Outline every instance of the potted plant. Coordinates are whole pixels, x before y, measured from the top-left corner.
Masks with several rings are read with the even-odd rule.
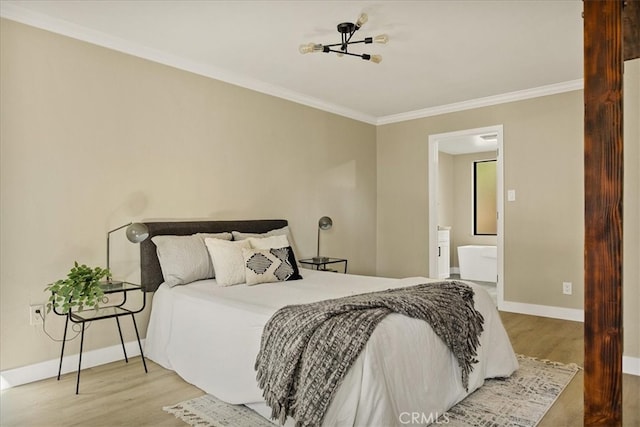
[[[47,304],[47,312],[53,309],[61,314],[65,314],[77,306],[77,310],[82,310],[86,308],[98,308],[98,304],[104,294],[100,284],[101,279],[109,276],[109,270],[98,267],[92,268],[83,264],[79,266],[78,262],[74,262],[74,265],[69,272],[66,279],[61,279],[46,286],[45,291],[50,291],[51,295]]]

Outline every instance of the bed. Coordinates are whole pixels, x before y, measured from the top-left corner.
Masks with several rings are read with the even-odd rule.
[[[416,285],[432,281],[423,277],[392,279],[300,269],[303,279],[256,285],[219,286],[214,279],[199,280],[188,284],[170,287],[165,283],[153,240],[149,239],[141,244],[141,269],[142,283],[146,290],[155,292],[145,347],[146,356],[167,369],[173,370],[186,381],[229,403],[247,405],[268,419],[271,411],[265,403],[256,379],[255,363],[264,326],[274,313],[285,305],[305,303],[363,293]],[[417,414],[424,419],[444,412],[483,384],[485,378],[509,376],[519,366],[496,309],[489,295],[479,286],[468,283],[474,289],[474,305],[484,318],[484,328],[477,353],[478,361],[469,377],[468,390],[463,387],[460,377],[460,367],[450,351],[426,322],[397,314],[390,314],[377,326],[365,347],[349,370],[337,390],[325,415],[323,425],[338,426],[383,426],[404,425],[408,414]],[[286,220],[257,220],[253,221],[219,221],[147,223],[151,236],[230,232],[259,233],[286,229]],[[286,423],[293,425],[290,417]]]

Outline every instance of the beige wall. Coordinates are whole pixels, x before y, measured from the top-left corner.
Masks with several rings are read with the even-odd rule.
[[[436,201],[438,210],[438,226],[451,226],[454,222],[455,209],[454,162],[455,156],[442,152],[438,152],[438,196]]]
[[[323,235],[323,253],[349,258],[350,272],[391,276],[428,275],[428,192],[427,141],[430,134],[503,124],[505,143],[505,188],[518,190],[518,201],[505,204],[505,298],[510,301],[574,308],[582,308],[582,203],[582,95],[581,91],[376,127],[4,20],[0,36],[0,237],[0,285],[1,371],[58,357],[59,348],[36,327],[28,326],[28,304],[45,302],[44,284],[63,276],[74,260],[103,265],[105,231],[132,220],[163,218],[211,218],[220,219],[282,217],[289,219],[302,257],[315,253],[317,219],[324,214],[334,218],[334,227]],[[640,116],[639,60],[627,63],[625,79],[625,288],[625,355],[639,357],[640,291],[639,208],[640,124],[631,118]],[[117,233],[113,238],[114,271],[120,276],[137,278],[137,249]],[[117,334],[108,322],[95,324],[87,335],[87,350],[117,344]],[[61,320],[51,316],[47,328],[55,335],[61,336]],[[561,281],[574,281],[574,296],[562,296]],[[129,340],[134,339],[127,324],[124,328]],[[78,351],[75,342],[69,352]]]
[[[377,237],[377,273],[384,276],[428,275],[428,135],[503,124],[504,128],[504,189],[515,189],[518,193],[516,202],[505,202],[505,243],[505,301],[578,309],[583,308],[583,248],[584,234],[583,205],[583,91],[575,91],[556,95],[386,125],[377,127],[378,162],[377,189],[378,222]],[[640,115],[638,82],[640,78],[639,59],[626,65],[625,82],[625,152],[624,314],[624,351],[626,356],[640,357],[639,323],[640,297],[639,273],[640,254],[638,233],[640,188],[637,172],[640,168],[638,119]],[[573,296],[562,295],[562,281],[573,281]]]
[[[40,328],[29,325],[28,305],[45,301],[44,285],[64,276],[75,260],[94,265],[105,265],[105,232],[132,220],[163,218],[211,218],[215,219],[288,218],[302,258],[315,255],[317,222],[321,215],[331,215],[335,227],[323,234],[322,253],[349,259],[350,273],[375,274],[376,180],[375,126],[363,123],[18,24],[4,19],[1,24],[0,90],[1,94],[1,256],[0,261],[1,371],[59,357],[59,345],[45,336]],[[127,242],[122,231],[112,235],[115,276],[139,277],[137,247]],[[118,344],[117,332],[112,322],[96,322],[87,333],[85,350]],[[52,314],[46,324],[52,335],[62,337],[62,321]],[[133,340],[130,324],[125,322],[126,340]],[[69,353],[77,352],[78,339],[70,346]]]
[[[623,231],[624,235],[623,248],[623,299],[624,355],[634,357],[640,357],[640,230],[640,119],[640,59],[625,62],[624,91],[624,178]]]
[[[582,246],[583,240],[582,209],[582,93],[577,91],[568,93],[387,125],[378,127],[378,274],[400,276],[406,274],[428,274],[427,221],[413,221],[412,227],[398,227],[394,224],[406,224],[407,209],[414,218],[428,218],[426,198],[428,183],[427,143],[429,135],[502,124],[504,128],[504,149],[505,189],[517,189],[518,201],[505,204],[505,291],[507,300],[578,308],[582,306],[581,290],[564,301],[558,301],[560,287],[550,282],[567,280],[582,283]],[[527,283],[524,289],[515,288],[509,283]],[[403,168],[394,168],[392,164],[406,164]],[[401,269],[402,259],[407,266]]]

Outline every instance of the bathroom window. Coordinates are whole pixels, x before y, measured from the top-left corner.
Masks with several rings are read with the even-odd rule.
[[[474,161],[473,181],[474,213],[474,235],[497,235],[497,202],[496,179],[496,160]]]

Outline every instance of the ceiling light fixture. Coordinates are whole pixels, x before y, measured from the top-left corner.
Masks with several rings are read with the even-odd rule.
[[[368,44],[374,43],[385,44],[388,42],[389,38],[387,34],[383,34],[373,37],[367,37],[362,40],[355,41],[351,41],[353,36],[368,20],[367,14],[362,13],[355,24],[350,22],[344,22],[337,25],[337,29],[341,36],[341,42],[332,44],[323,44],[311,43],[300,45],[299,50],[302,54],[318,52],[322,52],[326,53],[331,52],[337,53],[339,57],[345,55],[360,57],[364,60],[368,60],[375,63],[379,63],[383,60],[381,55],[358,54],[347,51],[350,45],[363,43]]]
[[[497,142],[497,138],[498,139],[496,134],[489,134],[487,135],[480,135],[480,139],[481,138],[483,142],[489,143],[493,143]]]

